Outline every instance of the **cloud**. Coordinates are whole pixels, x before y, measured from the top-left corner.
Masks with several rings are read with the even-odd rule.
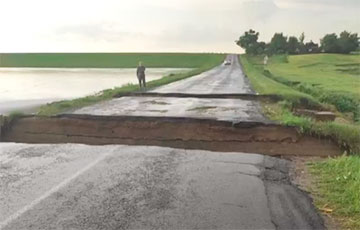
[[[317,40],[326,33],[339,32],[344,29],[359,33],[360,24],[358,16],[360,0],[221,0],[134,0],[130,1],[108,0],[34,0],[30,1],[20,0],[14,0],[10,1],[0,0],[2,9],[0,16],[0,27],[2,31],[0,38],[0,52],[80,52],[115,51],[119,52],[144,51],[208,51],[235,52],[240,49],[233,42],[245,31],[251,28],[260,32],[260,39],[268,41],[275,32],[283,32],[288,35],[299,35],[304,31],[308,39]]]
[[[331,10],[335,10],[352,7],[360,7],[360,1],[358,0],[315,0],[317,1],[309,0],[275,0],[276,5],[277,5],[281,8],[289,8],[298,9],[315,10],[322,11]]]
[[[241,9],[241,15],[245,17],[249,22],[259,22],[257,21],[265,22],[273,15],[277,13],[279,9],[273,1],[247,1],[242,4]]]
[[[78,37],[85,40],[100,40],[112,42],[121,42],[129,38],[141,36],[141,33],[138,33],[125,30],[120,27],[122,26],[115,22],[99,22],[97,23],[90,23],[86,24],[70,25],[62,26],[56,29],[55,32],[59,39],[63,39],[67,37],[73,38],[74,37]]]

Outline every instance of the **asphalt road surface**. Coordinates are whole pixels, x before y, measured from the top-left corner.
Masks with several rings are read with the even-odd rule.
[[[142,97],[123,97],[100,103],[74,111],[75,114],[81,114],[107,116],[118,116],[122,115],[135,116],[177,117],[205,118],[207,119],[224,120],[236,122],[243,121],[266,121],[266,118],[262,115],[259,103],[251,100],[229,99],[214,99],[196,98],[158,97],[144,96]],[[163,93],[207,94],[254,94],[247,79],[242,72],[237,55],[228,55],[227,59],[231,61],[231,65],[221,65],[211,70],[190,78],[160,87],[150,92]]]
[[[0,217],[0,226],[4,229],[323,229],[322,222],[313,208],[307,195],[290,184],[287,174],[288,166],[286,161],[255,154],[235,153],[227,153],[142,146],[90,146],[73,144],[57,145],[37,145],[2,143],[0,147],[1,152]]]
[[[253,93],[253,91],[239,64],[238,55],[229,55],[225,58],[230,61],[232,65],[221,65],[209,71],[203,73],[197,76],[192,77],[184,80],[165,85],[154,90],[151,92],[166,93],[178,93],[201,94],[216,94],[249,93]]]
[[[148,146],[126,146],[122,145],[92,146],[72,144],[43,144],[39,145],[4,143],[0,143],[0,229],[7,229],[247,229],[324,229],[323,221],[316,211],[308,195],[292,185],[289,176],[289,162],[279,159],[256,154],[212,152],[208,151],[178,149]],[[239,120],[249,121],[262,119],[257,103],[231,99],[167,98],[157,98],[145,97],[140,99],[131,98],[115,99],[105,103],[81,109],[74,112],[101,115],[137,115],[137,109],[144,107],[140,114],[164,114],[164,116],[182,116],[203,117],[222,120]],[[156,92],[209,93],[252,93],[250,87],[243,75],[236,56],[231,54],[232,66],[221,66],[195,77],[159,88]]]
[[[102,116],[145,116],[168,117],[184,117],[221,120],[236,122],[243,121],[267,121],[260,111],[260,105],[255,101],[235,99],[216,99],[194,98],[159,97],[120,97],[122,98],[115,99],[97,104],[77,110],[73,113],[78,114],[84,114]]]

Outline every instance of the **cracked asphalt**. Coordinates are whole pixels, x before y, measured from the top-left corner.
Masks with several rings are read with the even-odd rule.
[[[200,229],[324,229],[323,220],[316,211],[309,196],[292,184],[289,175],[289,161],[256,154],[202,151],[149,146],[136,146],[116,145],[92,146],[77,144],[40,144],[0,143],[0,229]],[[204,117],[222,120],[244,119],[244,121],[262,119],[256,104],[228,99],[223,101],[191,99],[172,100],[145,97],[133,104],[116,99],[109,102],[81,109],[74,113],[82,113],[108,115],[119,114],[137,115],[135,111],[141,105],[147,110],[167,110],[167,112],[155,112],[167,116],[183,116]],[[229,55],[234,65],[218,67],[203,74],[159,88],[156,92],[207,93],[252,93],[251,89],[243,75],[235,55]],[[237,107],[237,112],[228,109],[228,113],[220,109]],[[184,109],[171,105],[178,103],[184,104]]]
[[[79,114],[109,116],[145,116],[168,117],[186,117],[207,119],[224,120],[235,122],[246,121],[256,121],[263,122],[268,120],[261,114],[260,104],[256,101],[252,100],[230,99],[219,99],[215,98],[209,99],[192,97],[188,98],[168,97],[156,97],[143,95],[142,97],[123,97],[114,99],[76,110],[72,113]],[[159,87],[149,92],[158,93],[173,93],[198,94],[254,94],[252,89],[240,66],[237,55],[228,55],[227,58],[232,64],[228,66],[221,65],[199,75]]]
[[[107,101],[77,110],[73,114],[81,114],[101,116],[145,116],[168,117],[184,117],[208,119],[222,120],[235,122],[246,121],[267,121],[260,111],[260,105],[255,101],[235,99],[215,99],[193,98],[161,97],[123,97]]]

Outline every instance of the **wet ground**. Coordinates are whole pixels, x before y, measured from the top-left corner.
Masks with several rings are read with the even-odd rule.
[[[0,145],[1,154],[0,215],[0,226],[4,229],[322,229],[322,221],[311,206],[307,195],[298,190],[290,184],[287,174],[287,162],[257,154],[226,153],[144,146],[90,146],[73,144],[61,145],[31,145],[10,143]]]
[[[8,113],[12,111],[33,111],[33,108],[43,104],[58,100],[71,99],[88,95],[93,94],[105,89],[116,87],[126,84],[131,83],[137,84],[135,69],[95,69],[73,68],[0,68],[0,114]],[[189,71],[189,69],[149,68],[147,71],[147,80],[150,81],[160,78],[171,73]]]
[[[211,99],[197,98],[196,95],[203,94],[254,94],[247,79],[243,73],[236,55],[230,55],[226,58],[231,61],[232,65],[221,65],[211,70],[190,78],[163,86],[149,92],[154,93],[175,93],[194,94],[193,98],[160,97],[146,96],[146,93],[141,97],[123,97],[80,109],[74,112],[76,114],[99,115],[105,116],[116,115],[172,117],[186,117],[233,121],[266,121],[265,117],[261,113],[260,104],[252,100],[230,99]]]
[[[263,121],[267,119],[261,114],[258,103],[250,100],[228,99],[212,99],[196,98],[156,97],[123,97],[117,99],[97,104],[93,106],[80,109],[74,112],[76,114],[87,114],[105,116],[146,116],[169,117],[185,117],[209,119],[224,120],[236,122],[239,121]]]
[[[154,90],[151,92],[166,93],[177,93],[200,94],[225,94],[248,93],[254,93],[254,91],[252,90],[248,80],[245,76],[240,66],[237,55],[230,55],[226,58],[231,62],[231,65],[221,65],[211,70],[194,77],[192,77],[183,81],[180,81],[165,85]]]

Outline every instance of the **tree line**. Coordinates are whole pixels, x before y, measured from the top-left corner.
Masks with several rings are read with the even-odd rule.
[[[297,54],[318,53],[322,52],[327,53],[337,53],[348,54],[358,49],[359,47],[359,38],[357,33],[353,33],[345,31],[341,32],[339,36],[334,33],[330,34],[326,34],[320,41],[320,45],[316,43],[311,40],[309,42],[305,42],[305,36],[303,32],[299,38],[292,36],[287,37],[282,34],[284,33],[275,33],[269,43],[266,43],[262,41],[258,41],[259,33],[251,29],[245,32],[236,42],[236,44],[243,48],[247,54],[255,55],[262,54],[272,55],[277,54]]]

